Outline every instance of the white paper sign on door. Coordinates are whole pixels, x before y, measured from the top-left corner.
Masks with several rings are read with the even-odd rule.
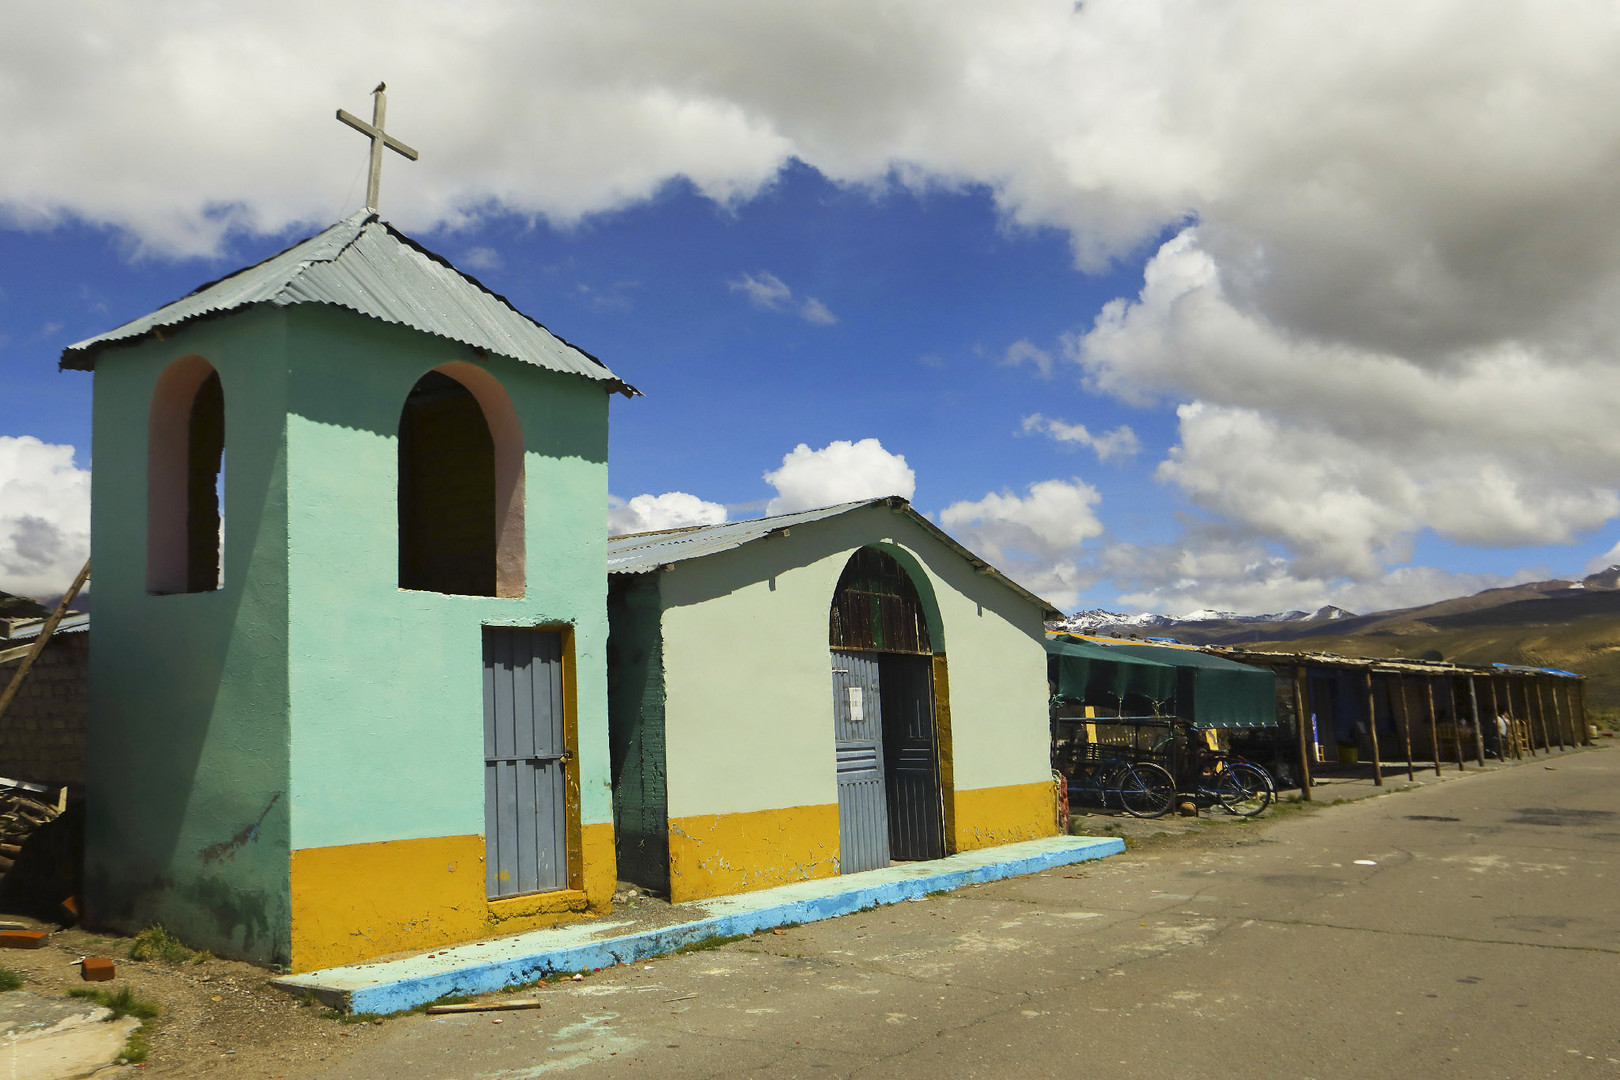
[[[847,695],[849,719],[852,724],[858,724],[864,721],[862,687],[856,686],[847,687]]]

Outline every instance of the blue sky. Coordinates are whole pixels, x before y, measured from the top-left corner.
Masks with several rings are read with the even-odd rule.
[[[55,370],[60,350],[283,247],[359,207],[364,141],[330,116],[337,105],[362,114],[376,72],[389,77],[389,127],[424,155],[384,165],[383,215],[612,367],[647,396],[614,404],[610,479],[618,528],[707,521],[897,490],[964,541],[1061,606],[1130,610],[1384,608],[1605,565],[1620,531],[1620,445],[1607,430],[1620,387],[1613,361],[1620,209],[1610,187],[1616,120],[1584,102],[1614,100],[1615,18],[1592,6],[1586,26],[1545,27],[1528,4],[1481,28],[1458,6],[1415,15],[1399,4],[1327,6],[1019,3],[996,7],[833,4],[771,14],[742,5],[475,6],[477,18],[398,14],[350,55],[309,49],[297,30],[300,8],[155,21],[18,8],[0,52],[0,138],[19,150],[0,165],[0,589],[41,593],[64,584],[83,556],[91,378]],[[134,58],[199,49],[211,59],[183,75]],[[370,5],[343,5],[334,32],[365,25]],[[1273,47],[1307,39],[1301,57]],[[1461,32],[1473,49],[1442,49]]]

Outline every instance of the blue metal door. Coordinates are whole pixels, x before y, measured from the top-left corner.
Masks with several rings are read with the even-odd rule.
[[[832,650],[837,783],[840,835],[840,871],[848,873],[883,867],[890,863],[889,827],[884,774],[881,698],[877,656],[869,653]]]
[[[564,720],[562,633],[555,631],[486,627],[483,631],[484,676],[483,680],[486,799],[486,890],[490,899],[567,888],[566,809],[566,749]]]

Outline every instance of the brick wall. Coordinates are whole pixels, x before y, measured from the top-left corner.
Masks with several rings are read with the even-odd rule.
[[[19,693],[0,720],[0,776],[43,783],[83,785],[88,705],[89,632],[76,632],[53,637],[28,674]],[[0,689],[9,684],[21,660],[0,664]]]

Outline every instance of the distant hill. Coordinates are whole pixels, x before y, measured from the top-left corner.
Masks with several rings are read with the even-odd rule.
[[[1308,616],[1298,612],[1246,617],[1229,613],[1199,612],[1190,617],[1136,616],[1133,622],[1110,623],[1093,618],[1100,613],[1084,612],[1064,621],[1088,625],[1082,632],[1174,638],[1190,644],[1241,645],[1290,651],[1331,652],[1355,656],[1416,658],[1437,653],[1445,660],[1468,664],[1515,663],[1568,669],[1588,676],[1588,703],[1595,709],[1620,711],[1620,568],[1618,564],[1578,581],[1552,580],[1490,590],[1417,607],[1359,615],[1328,607]]]

